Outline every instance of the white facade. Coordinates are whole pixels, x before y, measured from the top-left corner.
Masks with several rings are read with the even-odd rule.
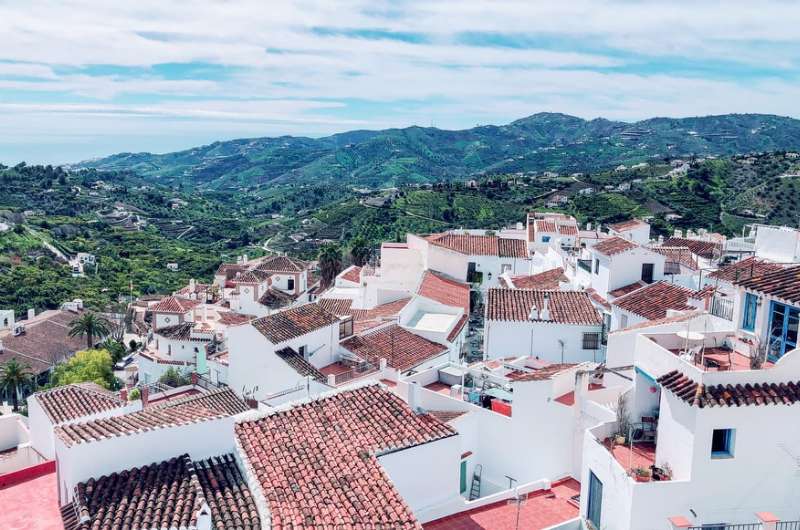
[[[653,264],[653,283],[662,280],[664,276],[665,257],[646,248],[641,246],[610,256],[594,250],[590,250],[591,260],[591,271],[589,275],[589,286],[605,299],[608,299],[610,291],[641,281],[643,277],[643,265],[648,264]]]
[[[755,226],[755,255],[760,258],[782,263],[793,263],[800,262],[800,230],[793,228],[761,225]]]
[[[484,334],[484,359],[500,359],[509,357],[528,356],[551,362],[577,363],[587,361],[602,362],[604,357],[600,342],[602,325],[580,325],[538,321],[508,321],[486,320]],[[597,349],[583,349],[584,334],[597,334]]]

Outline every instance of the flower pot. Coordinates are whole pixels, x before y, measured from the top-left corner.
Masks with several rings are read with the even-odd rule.
[[[634,477],[637,482],[650,482],[652,477],[648,475],[644,475],[634,474]]]
[[[616,436],[614,440],[617,445],[624,445],[626,441],[626,440],[625,436]]]

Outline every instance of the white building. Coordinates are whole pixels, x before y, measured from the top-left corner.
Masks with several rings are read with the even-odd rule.
[[[637,219],[632,219],[625,221],[609,225],[608,230],[610,235],[623,238],[634,242],[640,245],[647,245],[650,241],[650,225],[645,221]]]
[[[536,244],[552,244],[562,248],[573,248],[578,246],[578,227],[577,222],[574,217],[568,215],[551,212],[530,212],[527,217],[528,243],[532,246]]]
[[[542,291],[511,289],[490,289],[487,295],[484,337],[484,354],[487,359],[527,356],[549,362],[572,363],[587,361],[602,362],[603,358],[602,343],[602,320],[586,292],[576,291]]]
[[[709,300],[713,293],[712,291],[697,292],[678,285],[661,281],[637,288],[614,299],[611,303],[612,308],[609,332],[637,325],[647,321],[659,320],[679,312],[694,311],[700,309],[708,309]]]

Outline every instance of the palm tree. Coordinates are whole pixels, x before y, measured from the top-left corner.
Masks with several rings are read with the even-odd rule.
[[[29,365],[23,365],[13,358],[0,367],[0,389],[10,393],[14,412],[18,410],[18,390],[25,385],[30,383],[33,377]]]
[[[103,338],[109,335],[111,331],[111,326],[108,320],[93,312],[86,312],[72,321],[70,324],[69,336],[74,337],[84,335],[87,339],[87,349],[91,349],[95,343],[95,338]]]
[[[342,265],[342,257],[341,252],[338,246],[334,244],[328,244],[323,246],[320,250],[318,257],[322,280],[322,284],[327,287],[332,284],[337,274],[341,271]]]
[[[360,267],[365,265],[368,261],[371,254],[371,250],[365,238],[361,236],[356,236],[351,242],[350,254],[353,264]]]

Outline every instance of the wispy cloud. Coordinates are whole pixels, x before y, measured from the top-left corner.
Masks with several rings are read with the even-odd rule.
[[[700,1],[572,0],[568,2],[428,0],[340,0],[300,0],[265,4],[257,0],[193,2],[191,7],[153,0],[124,3],[78,0],[34,1],[0,4],[0,160],[14,161],[31,156],[44,161],[67,161],[124,150],[175,149],[222,138],[280,134],[320,135],[355,127],[370,128],[416,124],[456,127],[511,120],[541,110],[632,120],[657,115],[679,116],[731,112],[796,113],[800,72],[800,9],[782,0],[710,2]]]

